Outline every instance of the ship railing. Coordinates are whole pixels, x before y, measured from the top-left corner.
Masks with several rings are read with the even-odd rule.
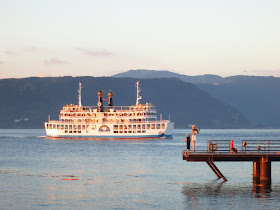
[[[119,122],[114,121],[110,121],[102,122],[102,124],[118,124],[127,125],[144,124],[153,124],[166,123],[170,121],[168,120],[154,120],[156,121],[151,121],[135,122],[123,122],[119,121]],[[57,124],[74,125],[86,125],[101,124],[101,122],[74,122],[58,121],[54,121],[52,120],[47,123],[50,123]]]
[[[127,111],[131,112],[138,111],[156,111],[155,107],[153,106],[117,106],[103,106],[104,113],[105,112],[110,112],[110,110],[125,112]],[[93,112],[93,109],[96,113],[99,107],[97,106],[83,106],[82,108],[76,107],[75,108],[71,107],[65,107],[61,110],[64,112]]]
[[[47,123],[60,123],[60,121],[56,120],[51,120]]]
[[[157,119],[157,117],[155,116],[150,116],[144,115],[146,116],[141,115],[137,116],[139,115],[132,115],[130,116],[107,116],[103,117],[89,116],[60,116],[61,119],[79,119],[83,120],[90,119],[118,119],[118,120],[123,119]]]

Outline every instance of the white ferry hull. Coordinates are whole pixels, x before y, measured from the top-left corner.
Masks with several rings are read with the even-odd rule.
[[[137,135],[134,136],[130,135],[124,136],[126,135],[120,136],[113,135],[101,136],[86,136],[74,135],[68,136],[64,135],[60,135],[58,136],[47,136],[50,138],[58,138],[75,139],[109,139],[107,140],[116,139],[148,139],[157,138],[155,139],[164,138],[172,138],[172,135],[167,135],[163,136],[159,135],[145,135],[141,136]]]
[[[133,131],[125,130],[121,132],[123,133],[114,133],[113,126],[114,125],[96,125],[97,129],[91,130],[92,129],[82,130],[74,130],[65,132],[65,130],[59,129],[48,129],[47,127],[47,123],[45,123],[46,133],[48,137],[55,138],[79,139],[135,139],[156,138],[172,138],[173,128],[173,123],[168,122],[165,129],[157,129],[145,130]],[[100,130],[101,127],[105,127],[110,128],[107,130]]]

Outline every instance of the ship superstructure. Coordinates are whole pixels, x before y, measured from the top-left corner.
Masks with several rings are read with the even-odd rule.
[[[174,124],[168,120],[157,119],[157,112],[155,108],[151,103],[141,104],[140,101],[141,100],[139,82],[137,82],[136,87],[137,91],[136,104],[131,106],[113,106],[113,95],[112,91],[109,91],[108,96],[108,106],[103,106],[103,95],[102,91],[98,91],[98,101],[97,106],[82,106],[81,97],[81,83],[79,83],[78,97],[79,101],[78,105],[74,105],[72,104],[63,106],[63,108],[60,112],[59,119],[58,121],[50,120],[45,123],[45,127],[47,136],[67,138],[114,138],[125,139],[142,138],[167,138],[172,136]]]

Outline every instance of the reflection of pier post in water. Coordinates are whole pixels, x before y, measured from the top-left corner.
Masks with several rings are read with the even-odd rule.
[[[206,162],[216,175],[218,178],[222,178],[224,181],[228,181],[214,163],[214,161],[253,161],[253,178],[254,192],[258,192],[262,190],[270,190],[271,186],[271,161],[280,161],[280,140],[250,140],[242,141],[242,150],[235,152],[233,151],[230,145],[230,140],[209,140],[207,144],[207,150],[198,151],[191,153],[192,152],[183,151],[183,160],[190,161],[195,161]]]

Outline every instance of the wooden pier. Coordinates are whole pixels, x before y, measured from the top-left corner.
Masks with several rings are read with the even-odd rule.
[[[240,151],[234,152],[231,148],[230,144],[231,140],[209,140],[207,143],[207,150],[202,151],[191,152],[183,151],[183,160],[190,161],[197,161],[206,162],[218,178],[222,178],[224,181],[228,181],[214,163],[216,161],[253,161],[253,183],[257,185],[262,186],[265,188],[270,188],[271,184],[271,161],[280,161],[280,140],[242,140],[242,147]]]

